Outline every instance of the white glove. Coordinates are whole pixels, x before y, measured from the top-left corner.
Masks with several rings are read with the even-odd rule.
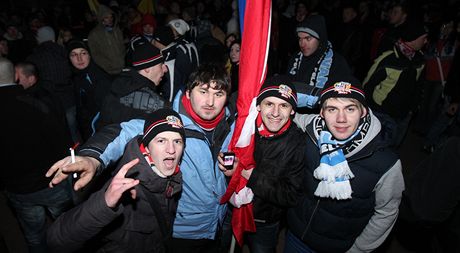
[[[243,205],[252,202],[254,195],[251,189],[247,187],[245,187],[242,189],[237,193],[233,193],[229,201],[230,201],[231,204],[236,207],[239,208]]]

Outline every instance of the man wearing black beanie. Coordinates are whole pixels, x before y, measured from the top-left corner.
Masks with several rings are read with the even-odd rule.
[[[421,51],[426,43],[428,33],[422,22],[415,22],[415,20],[405,24],[405,29],[400,37],[394,44],[392,49],[384,52],[375,60],[366,77],[363,82],[364,89],[366,93],[369,106],[372,108],[375,114],[381,121],[385,139],[389,145],[395,148],[399,147],[403,140],[413,113],[417,106],[421,95],[418,81],[425,64],[425,60]]]
[[[308,154],[304,179],[304,193],[298,205],[288,210],[287,220],[288,228],[284,252],[296,253],[311,252],[331,253],[342,252],[352,253],[359,252],[372,252],[382,244],[390,233],[398,216],[398,207],[400,203],[404,186],[401,163],[397,155],[382,142],[380,123],[366,104],[366,99],[358,81],[353,77],[344,76],[338,82],[330,83],[320,96],[321,110],[319,114],[303,115],[297,114],[293,121],[307,133],[306,146]]]
[[[313,14],[308,17],[298,25],[296,29],[300,51],[292,56],[288,64],[287,73],[293,78],[299,96],[298,107],[298,112],[304,113],[312,110],[308,109],[314,109],[313,112],[317,112],[320,92],[325,88],[327,80],[337,80],[338,76],[350,75],[351,71],[349,66],[344,57],[337,53],[333,48],[331,43],[329,42],[325,19],[322,15]]]
[[[74,208],[55,221],[48,231],[48,242],[52,252],[72,252],[83,247],[92,238],[100,236],[96,251],[139,252],[166,252],[164,240],[172,236],[172,227],[180,193],[182,189],[182,175],[179,166],[185,145],[185,135],[184,126],[178,113],[170,109],[160,109],[148,115],[144,125],[144,133],[130,140],[115,171],[115,176],[85,202]]]
[[[98,65],[93,61],[88,47],[85,41],[78,39],[73,39],[68,42],[67,46],[68,56],[73,67],[72,84],[73,84],[76,96],[76,114],[77,126],[80,134],[83,141],[86,141],[96,130],[97,123],[102,105],[105,98],[110,91],[112,79],[110,75],[106,72]]]
[[[241,176],[248,180],[246,187],[230,199],[230,203],[238,208],[244,204],[253,203],[253,210],[256,232],[247,234],[247,241],[251,252],[275,252],[280,226],[280,221],[284,218],[287,208],[296,206],[302,195],[303,189],[303,177],[305,169],[307,154],[305,135],[292,121],[293,116],[297,107],[297,94],[294,86],[289,76],[281,75],[265,79],[257,98],[257,108],[259,112],[256,119],[255,146],[254,154],[255,168],[241,171]],[[220,158],[220,168],[224,173],[228,173]]]
[[[133,48],[132,56],[131,69],[122,72],[112,83],[111,91],[107,96],[103,104],[100,115],[100,119],[98,123],[98,128],[115,123],[120,123],[124,121],[128,121],[134,118],[143,117],[149,113],[158,109],[166,107],[170,107],[170,103],[161,97],[156,88],[160,83],[164,75],[168,71],[164,63],[164,59],[162,54],[159,50],[149,43],[145,42],[140,42],[132,44]]]

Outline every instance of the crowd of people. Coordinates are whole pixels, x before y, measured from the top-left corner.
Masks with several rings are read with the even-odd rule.
[[[273,0],[267,76],[257,95],[255,124],[253,166],[238,172],[238,156],[230,167],[224,164],[223,154],[228,153],[238,116],[236,102],[238,98],[241,41],[238,0],[197,0],[153,1],[147,6],[143,1],[101,0],[84,2],[63,2],[43,8],[15,8],[13,3],[0,11],[0,110],[5,120],[1,128],[3,170],[0,179],[0,223],[12,225],[0,228],[0,251],[17,252],[243,252],[243,245],[234,245],[232,230],[235,209],[250,204],[255,231],[245,233],[244,241],[251,253],[275,252],[280,248],[279,235],[284,232],[283,252],[379,252],[389,238],[397,238],[406,249],[418,252],[460,252],[459,191],[456,182],[459,167],[460,85],[460,1],[360,0]],[[405,168],[398,154],[409,130],[424,140],[424,147],[417,147],[427,155],[414,168]],[[248,182],[245,187],[222,204],[231,177],[241,177]]]

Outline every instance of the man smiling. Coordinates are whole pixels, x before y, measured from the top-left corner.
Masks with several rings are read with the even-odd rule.
[[[307,155],[306,150],[305,134],[291,121],[297,107],[297,93],[289,77],[282,75],[269,78],[263,84],[257,98],[257,109],[259,113],[256,120],[255,148],[254,153],[255,169],[242,170],[241,175],[248,180],[247,186],[254,193],[253,204],[253,209],[256,232],[247,234],[248,244],[251,252],[274,252],[276,248],[280,223],[289,207],[295,207],[302,195],[303,181]]]
[[[353,78],[342,78],[342,81],[333,83],[321,93],[320,100],[321,110],[319,115],[297,115],[295,121],[309,136],[307,140],[307,149],[309,153],[305,178],[306,190],[300,204],[288,211],[288,229],[285,252],[371,252],[383,243],[390,232],[396,220],[404,184],[400,161],[397,155],[388,149],[380,136],[380,123],[367,106],[364,93],[359,87],[358,81]]]

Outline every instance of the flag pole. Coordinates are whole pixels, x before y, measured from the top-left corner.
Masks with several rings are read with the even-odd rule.
[[[234,253],[235,249],[236,241],[235,237],[232,233],[232,238],[230,247],[229,252],[230,253]]]

